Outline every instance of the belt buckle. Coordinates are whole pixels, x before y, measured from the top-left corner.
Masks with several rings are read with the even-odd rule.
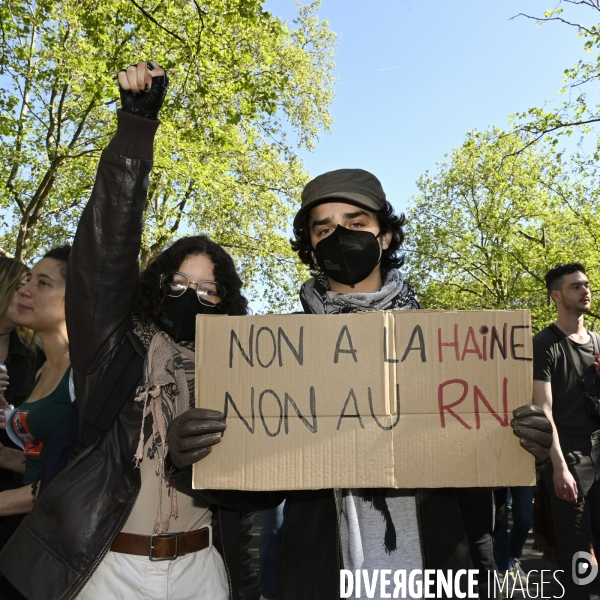
[[[159,534],[155,533],[150,536],[150,543],[149,560],[153,561],[157,561],[172,560],[178,558],[179,546],[179,538],[178,533],[165,533]],[[154,548],[153,542],[154,538],[165,538],[168,537],[175,537],[175,551],[174,555],[165,557],[157,557],[153,556],[153,552]]]

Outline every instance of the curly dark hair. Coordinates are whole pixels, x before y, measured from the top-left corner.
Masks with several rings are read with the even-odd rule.
[[[384,279],[388,272],[401,267],[404,263],[404,256],[398,253],[404,241],[403,227],[405,223],[405,216],[402,212],[400,215],[395,214],[392,205],[386,200],[386,207],[378,211],[372,211],[376,216],[380,229],[380,234],[392,233],[392,238],[387,249],[383,250],[380,265],[382,275]],[[293,229],[294,238],[290,239],[291,247],[298,255],[302,263],[307,264],[314,275],[320,270],[312,255],[313,249],[311,245],[308,223],[310,215],[310,210],[303,219],[301,227]]]
[[[246,315],[248,311],[248,302],[241,292],[242,282],[237,273],[232,258],[222,247],[205,236],[190,236],[178,240],[161,253],[152,258],[148,265],[140,274],[134,298],[132,310],[134,316],[141,321],[154,320],[159,314],[166,296],[166,289],[159,284],[162,273],[167,276],[172,275],[179,270],[180,266],[187,257],[194,255],[204,255],[212,260],[214,267],[214,274],[221,300],[220,307],[224,314],[233,315]]]

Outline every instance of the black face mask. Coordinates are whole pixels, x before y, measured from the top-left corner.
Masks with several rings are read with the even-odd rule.
[[[314,251],[317,263],[324,274],[335,281],[341,284],[352,286],[367,278],[379,263],[381,256],[381,249],[376,236],[371,232],[351,230],[338,225],[332,234],[318,242]]]
[[[157,319],[157,325],[176,342],[185,341],[195,341],[196,323],[196,315],[201,314],[220,314],[219,305],[209,306],[200,303],[195,290],[188,288],[181,296],[175,297],[167,296],[164,301],[162,309]]]

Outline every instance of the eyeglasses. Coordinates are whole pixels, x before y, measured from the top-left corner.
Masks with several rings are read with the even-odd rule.
[[[165,287],[169,297],[178,297],[184,294],[191,285],[197,286],[195,290],[200,303],[207,306],[212,306],[221,302],[221,298],[215,281],[207,281],[195,282],[190,280],[184,273],[176,272],[171,276],[161,275],[161,285]]]

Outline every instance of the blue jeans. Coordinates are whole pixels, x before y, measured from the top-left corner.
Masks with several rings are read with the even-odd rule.
[[[262,596],[269,600],[275,600],[277,595],[277,575],[281,546],[285,501],[276,508],[263,511],[263,522],[259,545],[260,586]]]
[[[513,524],[512,529],[508,532],[508,508],[505,501],[501,527],[495,532],[494,555],[497,567],[500,572],[504,572],[513,568],[513,558],[521,558],[526,539],[533,520],[533,488],[528,486],[522,487],[511,487]]]

